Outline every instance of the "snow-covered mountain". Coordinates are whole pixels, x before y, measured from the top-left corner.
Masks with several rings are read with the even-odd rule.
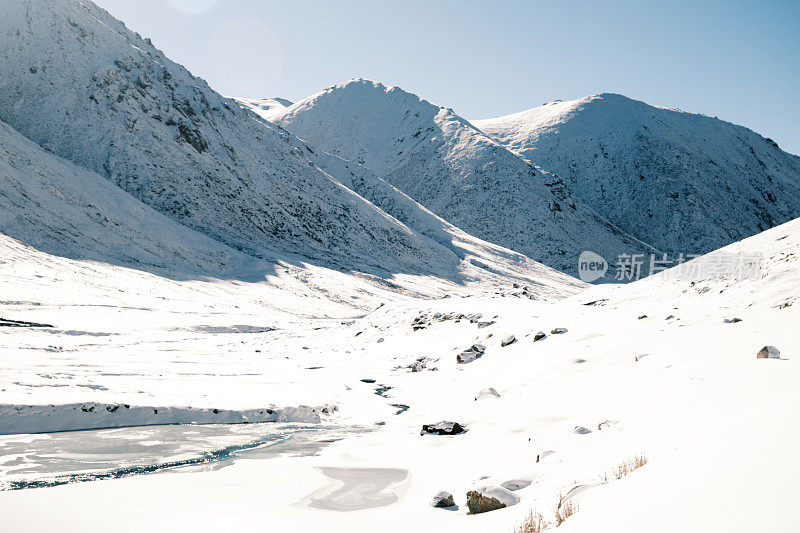
[[[434,105],[401,89],[362,79],[356,79],[327,89],[287,108],[270,113],[267,117],[318,148],[348,160],[362,164],[433,212],[473,235],[515,250],[561,271],[576,272],[578,255],[584,250],[592,250],[612,259],[625,252],[648,250],[647,246],[618,230],[573,197],[568,186],[556,176],[533,166],[483,134],[451,110]]]
[[[224,98],[94,4],[75,0],[27,1],[0,3],[0,118],[45,149],[93,172],[85,173],[52,158],[40,161],[34,149],[15,138],[13,130],[4,126],[1,133],[9,138],[6,163],[23,157],[44,169],[40,175],[18,166],[17,182],[44,195],[38,220],[51,225],[51,231],[8,226],[9,233],[50,251],[71,257],[145,264],[167,263],[173,247],[160,245],[158,232],[147,234],[143,205],[126,207],[132,218],[117,225],[134,228],[124,236],[110,235],[107,245],[93,244],[87,235],[101,235],[101,226],[80,226],[86,215],[85,210],[62,216],[60,209],[77,205],[58,202],[49,189],[54,181],[69,185],[80,202],[95,205],[99,217],[121,220],[123,209],[115,213],[114,205],[126,203],[106,187],[99,188],[110,197],[91,200],[97,172],[158,212],[221,243],[226,254],[235,249],[258,258],[292,264],[306,261],[380,279],[408,275],[434,278],[460,284],[493,280],[502,284],[505,276],[547,285],[549,278],[575,283],[521,255],[471,237],[427,211],[381,180],[309,147],[306,143]],[[32,207],[28,197],[7,189],[10,210],[5,219],[35,223],[38,219],[21,214]],[[111,246],[116,238],[130,239],[138,226],[142,231],[141,243],[151,240],[150,252],[164,252],[161,260],[148,253],[136,258],[136,248]],[[407,226],[374,204],[404,206],[395,212],[421,229]],[[332,172],[341,174],[341,179],[358,188],[370,196],[370,202],[341,183]],[[203,239],[193,237],[183,244],[184,250]],[[74,235],[74,239],[57,240],[60,232]],[[201,256],[206,242],[192,254]],[[105,231],[116,231],[114,225],[105,225]]]
[[[800,216],[800,157],[781,151],[777,144],[743,127],[706,116],[651,106],[616,94],[600,94],[577,100],[557,102],[503,117],[471,122],[479,129],[507,147],[564,179],[576,196],[618,227],[666,252],[705,253]]]
[[[581,284],[568,276],[547,268],[519,254],[476,239],[431,214],[384,182],[368,175],[351,178],[356,186],[376,202],[400,204],[395,210],[409,222],[420,228],[419,242],[443,256],[451,256],[454,268],[441,264],[435,275],[396,275],[385,281],[362,275],[346,281],[344,274],[307,264],[300,264],[285,254],[258,259],[234,249],[155,211],[101,176],[44,150],[0,121],[0,229],[1,233],[46,254],[81,260],[88,260],[137,269],[174,279],[202,279],[217,278],[268,283],[273,288],[347,303],[344,307],[367,308],[387,297],[386,290],[426,296],[481,286],[488,290],[515,282],[530,284],[538,297],[546,298],[577,290]],[[329,156],[334,161],[319,160],[339,173],[347,170],[346,164]],[[361,296],[352,300],[355,291]]]

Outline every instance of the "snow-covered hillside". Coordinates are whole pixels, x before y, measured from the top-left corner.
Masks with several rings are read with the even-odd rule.
[[[430,213],[375,176],[319,153],[297,138],[213,92],[210,88],[92,3],[64,0],[45,3],[29,1],[0,4],[0,57],[5,74],[0,80],[0,115],[21,132],[47,149],[106,177],[153,209],[222,243],[217,254],[204,254],[210,242],[198,238],[180,239],[168,234],[179,246],[146,245],[164,238],[156,229],[164,220],[96,181],[97,175],[69,165],[22,141],[5,125],[0,131],[8,140],[5,161],[18,171],[16,189],[27,189],[40,196],[38,206],[6,182],[8,208],[5,219],[17,218],[17,229],[7,224],[8,234],[48,251],[69,257],[148,265],[196,256],[194,273],[216,276],[217,255],[232,254],[230,247],[268,261],[296,266],[303,261],[347,271],[388,286],[423,294],[434,286],[488,282],[509,286],[513,280],[545,286],[577,283],[509,250],[475,239]],[[63,200],[58,191],[66,187],[81,201]],[[91,229],[69,217],[96,217]],[[38,173],[19,163],[20,158],[43,167]],[[390,207],[408,226],[375,205]],[[370,197],[368,201],[341,183],[338,178]],[[131,246],[117,246],[116,238],[138,243]],[[110,195],[93,198],[95,188]],[[116,234],[117,228],[129,228],[127,235]],[[172,224],[170,231],[188,233]],[[86,213],[88,204],[98,213]],[[60,232],[73,238],[58,239]],[[36,223],[50,226],[45,232]]]
[[[212,91],[208,86],[93,4],[74,0],[24,1],[0,4],[0,62],[4,74],[0,80],[0,116],[15,129],[48,150],[105,176],[147,205],[222,242],[256,256],[271,256],[283,251],[324,264],[382,275],[391,272],[432,274],[457,268],[458,258],[423,239],[353,193],[308,161],[305,146],[287,133],[264,122]]]
[[[46,254],[34,262],[45,265],[56,256],[128,267],[178,280],[203,279],[237,280],[249,283],[253,291],[266,290],[275,299],[287,298],[294,303],[295,298],[326,299],[343,308],[338,313],[345,314],[371,308],[397,293],[421,296],[434,296],[465,291],[489,291],[508,290],[514,282],[529,285],[531,296],[547,299],[573,292],[583,286],[577,280],[543,266],[519,254],[479,240],[442,221],[382,181],[368,175],[356,184],[377,202],[392,201],[403,205],[396,210],[420,228],[419,241],[442,256],[449,258],[447,263],[428,265],[432,274],[396,274],[377,277],[364,274],[349,275],[308,263],[298,263],[292,255],[278,254],[258,259],[227,246],[183,225],[145,205],[101,176],[45,151],[0,121],[0,233]],[[280,310],[285,313],[295,308],[299,314],[315,314],[312,308],[293,303]],[[333,162],[320,157],[320,163],[340,171],[347,170],[347,165],[334,167]]]
[[[800,216],[800,157],[784,152],[773,142],[745,128],[710,117],[652,106],[617,94],[600,94],[577,100],[557,102],[500,118],[472,121],[475,126],[504,145],[565,180],[575,195],[604,217],[627,232],[666,252],[691,254],[705,253]]]
[[[473,235],[515,250],[554,268],[571,273],[576,272],[578,255],[584,250],[592,250],[612,259],[623,253],[646,251],[648,247],[613,227],[572,196],[568,186],[556,177],[533,166],[488,138],[449,109],[441,108],[396,87],[389,88],[369,80],[357,79],[327,89],[288,108],[271,113],[267,117],[318,148],[348,160],[363,164],[387,181],[438,215]]]

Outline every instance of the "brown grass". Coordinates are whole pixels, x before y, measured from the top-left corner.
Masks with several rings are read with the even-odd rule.
[[[603,475],[603,480],[607,482],[610,476],[618,480],[622,478],[648,463],[647,457],[642,453],[631,460],[623,462],[611,471],[611,476],[606,471]]]
[[[568,500],[561,503],[555,514],[555,521],[556,527],[558,527],[578,510],[578,506],[571,501],[572,500]]]
[[[547,525],[542,516],[542,515],[531,510],[528,517],[525,520],[522,525],[515,529],[515,533],[541,533],[546,529]]]

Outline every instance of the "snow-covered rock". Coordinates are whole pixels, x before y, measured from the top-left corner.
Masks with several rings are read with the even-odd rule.
[[[559,101],[500,118],[471,121],[477,128],[510,149],[557,175],[567,183],[574,195],[621,229],[665,252],[677,254],[703,254],[800,216],[800,157],[781,151],[777,144],[745,128],[712,117],[652,106],[617,94],[604,93],[572,101]]]
[[[478,514],[488,512],[507,507],[517,504],[521,499],[509,490],[501,486],[485,486],[479,487],[467,493],[467,506],[471,514]]]
[[[770,358],[780,359],[780,351],[776,347],[772,346],[766,346],[760,350],[757,354],[757,358],[761,359],[765,359]]]
[[[607,257],[615,257],[619,254],[649,250],[646,245],[621,232],[573,197],[567,185],[557,177],[541,170],[496,143],[451,110],[433,104],[401,89],[362,79],[356,79],[327,89],[274,114],[270,118],[319,149],[367,166],[378,175],[438,215],[473,235],[517,251],[554,268],[571,273],[577,271],[577,256],[584,250],[595,250]]]
[[[431,506],[438,508],[442,508],[451,507],[455,505],[454,497],[451,493],[442,491],[436,494],[431,500]]]

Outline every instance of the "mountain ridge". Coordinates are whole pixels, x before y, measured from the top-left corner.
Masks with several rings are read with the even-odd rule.
[[[669,253],[705,253],[800,216],[800,158],[782,151],[771,139],[765,138],[746,128],[705,115],[650,105],[615,93],[601,93],[576,100],[555,102],[495,119],[474,120],[474,125],[509,149],[556,173],[568,182],[575,195],[622,229]]]
[[[562,180],[510,152],[449,109],[434,104],[412,93],[359,77],[324,90],[267,117],[315,146],[332,154],[362,164],[436,214],[478,237],[515,250],[562,271],[576,272],[578,254],[585,249],[594,249],[613,257],[625,252],[651,250],[649,246],[627,235],[575,199]]]

